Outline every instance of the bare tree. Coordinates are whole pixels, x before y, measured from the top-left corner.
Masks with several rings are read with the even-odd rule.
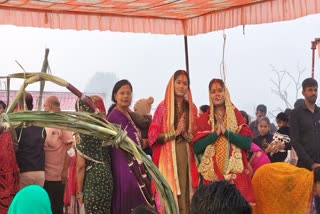
[[[275,74],[276,76],[275,77],[270,79],[273,85],[271,89],[273,93],[277,95],[284,103],[287,109],[288,108],[293,108],[293,105],[290,103],[294,103],[294,101],[298,99],[298,96],[301,89],[301,80],[302,74],[307,70],[304,68],[302,69],[298,64],[297,67],[297,71],[294,75],[286,70],[280,70],[271,65],[272,70]],[[290,102],[290,97],[292,97],[292,93],[295,100],[292,102]],[[293,90],[289,90],[288,91],[289,87],[294,88]],[[293,93],[290,92],[293,91]]]

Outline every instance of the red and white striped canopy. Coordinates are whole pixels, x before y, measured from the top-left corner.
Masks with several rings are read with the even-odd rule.
[[[163,34],[194,35],[224,29],[231,28],[240,25],[265,23],[290,20],[311,14],[320,13],[320,0],[0,0],[0,24],[10,24],[18,26],[24,26],[50,28],[84,30],[92,30],[147,33]]]

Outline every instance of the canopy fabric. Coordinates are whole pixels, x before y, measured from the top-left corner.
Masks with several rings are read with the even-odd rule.
[[[311,14],[320,13],[320,0],[0,0],[0,24],[9,24],[19,26],[66,29],[85,30],[93,30],[143,33],[193,35],[230,28],[241,25],[266,23],[290,20]]]

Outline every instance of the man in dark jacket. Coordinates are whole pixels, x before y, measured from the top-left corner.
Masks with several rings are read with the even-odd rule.
[[[317,99],[318,91],[318,84],[316,80],[311,78],[308,78],[303,81],[302,86],[303,90],[302,93],[304,97],[304,103],[300,106],[292,111],[290,121],[290,133],[291,143],[293,147],[297,153],[298,157],[298,161],[297,166],[306,168],[310,170],[314,170],[315,168],[320,166],[320,108],[315,104]],[[319,197],[315,196],[315,203],[318,214],[320,213],[320,202]]]

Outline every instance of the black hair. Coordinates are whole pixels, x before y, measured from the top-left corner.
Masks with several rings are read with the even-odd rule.
[[[314,175],[314,183],[319,182],[320,180],[320,167],[316,167],[316,169],[315,167],[313,171]]]
[[[2,105],[3,109],[6,109],[7,106],[5,102],[1,100],[0,101],[0,105]]]
[[[22,109],[24,109],[24,100],[27,108],[27,110],[32,110],[33,108],[33,98],[31,94],[27,92],[25,92],[24,95],[25,96],[21,96],[18,102],[19,107]]]
[[[302,83],[303,92],[307,87],[318,87],[318,84],[316,80],[312,78],[309,78],[305,79]]]
[[[287,114],[283,112],[281,112],[277,114],[276,119],[279,120],[286,122],[288,122],[289,119]]]
[[[259,104],[256,109],[256,112],[258,112],[258,111],[266,113],[267,111],[267,107],[263,104]]]
[[[252,209],[250,205],[241,194],[234,184],[230,184],[229,182],[224,180],[219,180],[221,181],[216,181],[206,186],[201,186],[195,193],[192,199],[191,206],[191,214],[213,214],[211,213],[218,214],[252,214]]]
[[[174,81],[181,75],[185,75],[187,77],[188,83],[188,88],[190,85],[190,81],[189,74],[184,70],[179,70],[175,71],[175,72],[173,76],[174,76]]]
[[[128,80],[124,79],[122,80],[121,80],[117,82],[116,83],[113,88],[112,92],[112,96],[111,100],[115,103],[116,103],[116,101],[114,97],[114,95],[118,92],[121,87],[125,85],[129,85],[129,86],[131,90],[132,93],[133,89],[131,84]]]
[[[116,105],[115,95],[119,90],[122,86],[126,85],[130,85],[129,86],[131,90],[131,92],[133,92],[133,88],[131,84],[128,80],[124,79],[121,80],[117,82],[116,83],[113,88],[112,92],[111,99],[113,102],[109,108],[108,107],[107,113],[107,117],[115,107]]]
[[[260,118],[258,122],[259,125],[261,121],[263,121],[267,122],[268,125],[271,125],[270,119],[268,117],[264,116]]]
[[[107,112],[107,117],[115,107],[117,105],[114,103],[112,104],[111,105],[108,109]]]
[[[240,112],[242,115],[246,120],[246,124],[249,125],[249,117],[247,113],[245,111],[241,110]]]
[[[209,83],[209,91],[211,89],[211,85],[212,86],[214,82],[218,82],[221,86],[223,88],[225,88],[225,84],[224,84],[223,80],[214,78],[215,79],[212,79]]]
[[[202,105],[198,108],[203,112],[205,112],[211,107],[208,105]]]

